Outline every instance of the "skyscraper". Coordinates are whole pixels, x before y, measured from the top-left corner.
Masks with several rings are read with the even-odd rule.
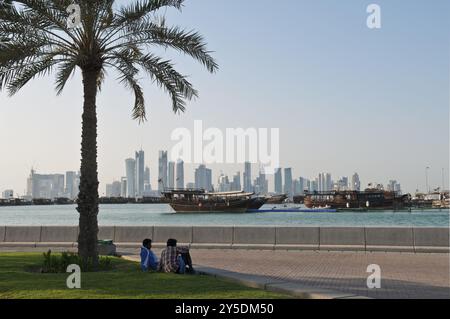
[[[252,192],[253,190],[253,188],[251,180],[251,163],[249,162],[245,162],[245,166],[243,178],[244,180],[244,191],[247,192]]]
[[[127,196],[127,181],[126,177],[122,177],[121,180],[121,192],[120,194],[122,198],[126,198]]]
[[[141,151],[135,153],[136,171],[136,193],[138,197],[142,197],[143,196],[144,188],[144,181],[145,161],[145,155],[143,150],[139,150]]]
[[[325,186],[324,175],[323,173],[319,173],[318,180],[317,179],[318,183],[318,191],[320,192],[324,192],[325,190]]]
[[[308,189],[307,182],[307,180],[305,178],[301,177],[299,179],[299,195],[304,195],[305,193],[305,189]]]
[[[281,194],[283,193],[282,176],[282,172],[281,168],[277,168],[274,175],[274,190],[276,194]]]
[[[301,188],[300,181],[299,179],[295,179],[293,182],[293,194],[294,196],[302,194],[301,193]]]
[[[136,162],[134,159],[130,158],[125,160],[125,164],[126,162],[126,169],[127,189],[127,197],[130,198],[135,198],[137,194],[136,193]]]
[[[289,198],[293,196],[293,192],[292,188],[293,186],[292,173],[292,169],[290,168],[285,168],[284,171],[285,180],[284,191]]]
[[[121,195],[121,182],[117,181],[115,181],[111,184],[106,184],[106,197],[114,197],[114,198],[122,196]]]
[[[221,174],[218,179],[218,191],[221,192],[227,192],[231,191],[231,184],[229,181],[229,180],[228,176],[227,176],[222,173]]]
[[[387,190],[392,192],[396,192],[398,196],[399,195],[401,194],[401,187],[400,183],[399,183],[395,180],[390,180],[387,186]]]
[[[151,184],[147,183],[145,184],[144,185],[144,192],[143,196],[145,197],[149,197],[153,195],[152,194]]]
[[[204,188],[208,191],[214,191],[214,187],[212,181],[212,170],[210,169],[206,169],[206,178],[205,182],[206,184],[206,188]]]
[[[112,195],[113,189],[113,185],[111,184],[106,184],[106,189],[105,196],[108,197],[113,197]]]
[[[241,176],[240,172],[238,172],[233,176],[233,180],[231,186],[231,191],[240,191],[242,190],[241,183]]]
[[[318,181],[316,178],[314,181],[310,181],[310,185],[309,190],[311,192],[315,192],[319,190],[318,185]]]
[[[33,198],[49,199],[53,199],[59,197],[64,197],[65,193],[65,175],[61,174],[36,174],[33,168],[29,177],[27,181],[27,195]]]
[[[112,197],[120,197],[121,195],[121,182],[119,181],[114,181],[112,184]]]
[[[164,191],[165,190],[163,189],[168,187],[167,183],[168,175],[168,158],[167,151],[160,151],[159,154],[159,159],[158,180],[158,191],[160,192]]]
[[[358,173],[354,173],[351,180],[351,190],[358,191],[360,191],[360,179]]]
[[[395,187],[395,184],[398,182],[395,180],[389,180],[388,184],[387,185],[387,191],[394,191]]]
[[[256,179],[254,185],[254,192],[257,194],[264,195],[268,193],[268,182],[263,171],[261,170],[258,177]]]
[[[327,191],[331,191],[333,188],[333,184],[332,180],[331,175],[330,173],[327,173],[323,176],[325,176],[325,190]]]
[[[66,184],[65,191],[68,198],[71,199],[75,197],[73,197],[74,189],[73,191],[74,186],[74,182],[76,174],[76,172],[71,171],[67,171],[69,172],[66,172]]]
[[[144,185],[146,184],[150,184],[150,171],[149,167],[145,167],[144,174]]]
[[[5,199],[13,199],[14,197],[14,191],[12,190],[6,190],[2,192],[2,198]]]
[[[338,190],[342,191],[344,190],[348,190],[348,177],[345,177],[345,176],[338,180],[335,185],[335,189]]]
[[[329,191],[333,190],[333,183],[332,178],[330,173],[320,173],[317,180],[318,182],[318,191],[323,192]]]
[[[178,160],[176,166],[176,188],[178,189],[182,189],[185,187],[184,182],[184,164],[183,160]]]
[[[168,164],[168,188],[173,189],[175,186],[175,163],[171,161]]]
[[[186,184],[186,188],[189,189],[195,189],[196,188],[195,183],[189,182]]]
[[[150,175],[150,171],[149,167],[145,167],[144,174],[144,196],[146,191],[151,190]]]
[[[65,191],[66,195],[69,199],[73,199],[77,198],[79,191],[79,181],[80,177],[79,173],[73,171],[69,171],[67,172],[66,173],[66,180]]]
[[[205,165],[200,165],[195,171],[195,188],[199,189],[203,189],[207,191],[211,191],[213,190],[212,181],[212,173],[211,169],[207,169]]]

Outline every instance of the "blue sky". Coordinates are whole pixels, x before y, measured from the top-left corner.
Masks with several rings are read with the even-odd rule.
[[[386,183],[390,178],[399,180],[406,191],[412,192],[418,187],[424,189],[426,166],[430,166],[430,185],[441,186],[441,167],[449,170],[450,3],[444,0],[428,1],[379,1],[285,0],[279,1],[257,0],[187,0],[182,13],[167,11],[167,22],[198,30],[203,34],[220,65],[220,71],[215,75],[210,75],[190,59],[173,52],[155,51],[175,61],[180,72],[191,76],[191,80],[200,92],[200,99],[188,104],[188,111],[182,115],[173,115],[168,98],[148,81],[144,83],[150,121],[141,126],[130,118],[133,97],[115,82],[112,72],[99,98],[99,172],[102,194],[105,184],[124,175],[124,159],[133,155],[135,150],[143,146],[152,174],[153,187],[157,178],[157,151],[171,148],[170,133],[176,127],[193,128],[193,121],[201,119],[206,127],[254,127],[281,128],[281,167],[293,167],[295,177],[313,177],[322,171],[332,172],[334,178],[358,171],[364,184],[371,182]],[[35,81],[13,98],[0,94],[0,133],[3,151],[0,160],[0,189],[12,188],[22,194],[30,167],[35,166],[42,172],[61,172],[78,169],[79,162],[80,125],[82,96],[80,78],[78,73],[60,97],[55,96],[52,77]],[[382,29],[371,30],[366,27],[366,6],[375,2],[381,6]],[[221,169],[230,175],[243,168],[235,165],[214,165],[215,180]],[[186,167],[186,181],[192,181],[192,167]]]

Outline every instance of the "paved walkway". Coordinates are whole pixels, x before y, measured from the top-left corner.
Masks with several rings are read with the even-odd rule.
[[[192,250],[191,254],[195,264],[246,274],[269,277],[274,280],[281,280],[319,289],[325,289],[374,298],[450,298],[450,263],[449,254],[379,253],[349,252],[263,251],[228,250]],[[381,289],[367,289],[367,278],[370,274],[366,272],[367,266],[375,263],[381,267]]]
[[[274,281],[279,280],[315,288],[337,291],[349,294],[374,298],[450,298],[450,254],[416,253],[388,253],[376,252],[372,253],[358,252],[272,251],[242,250],[192,250],[191,253],[195,264],[239,273],[269,278]],[[381,289],[368,289],[366,282],[369,275],[366,271],[369,264],[378,264],[381,268]],[[128,256],[138,258],[139,250],[119,248],[118,252]],[[0,251],[45,251],[45,248],[4,248]],[[160,255],[160,249],[154,252]]]

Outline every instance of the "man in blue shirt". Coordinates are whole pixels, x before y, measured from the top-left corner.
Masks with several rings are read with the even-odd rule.
[[[142,244],[140,256],[141,256],[141,267],[142,271],[156,271],[158,267],[158,261],[156,255],[151,251],[152,245],[152,240],[150,239],[144,239]]]

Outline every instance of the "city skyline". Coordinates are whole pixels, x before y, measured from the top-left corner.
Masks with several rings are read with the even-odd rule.
[[[329,172],[325,173],[321,172],[316,176],[299,176],[290,168],[277,168],[274,174],[268,177],[260,168],[258,173],[253,176],[253,171],[259,166],[249,162],[243,163],[244,173],[236,172],[230,176],[221,170],[216,180],[213,179],[213,170],[201,163],[194,171],[195,180],[184,184],[185,176],[184,162],[180,160],[176,162],[167,162],[168,166],[164,163],[167,159],[168,151],[159,151],[159,166],[164,168],[159,171],[159,182],[162,176],[167,176],[168,188],[189,188],[193,187],[210,191],[236,191],[253,192],[257,194],[279,194],[284,193],[291,197],[297,195],[302,195],[307,191],[355,190],[359,191],[368,188],[378,188],[390,191],[402,192],[401,185],[397,180],[393,179],[387,181],[372,181],[366,185],[362,184],[358,172],[345,176],[334,175]],[[100,195],[110,197],[129,197],[133,198],[158,196],[162,190],[162,183],[158,191],[152,189],[150,178],[150,169],[145,161],[145,153],[142,149],[135,153],[136,159],[131,158],[125,159],[125,168],[124,172],[126,176],[114,179],[110,182],[100,186]],[[76,198],[79,176],[78,172],[68,171],[64,174],[55,173],[51,174],[38,174],[33,168],[27,182],[27,192],[21,196],[28,198],[47,198],[66,197],[70,199]],[[142,166],[143,189],[141,194],[138,190],[138,166]],[[16,194],[21,195],[11,189],[4,189],[1,196],[6,198]],[[249,185],[241,186],[241,177],[244,181],[250,171]],[[268,187],[271,179],[273,187]],[[442,185],[435,188],[442,189]]]
[[[188,27],[192,26],[201,29],[221,67],[220,73],[213,77],[203,74],[202,70],[187,59],[174,57],[182,72],[191,75],[201,96],[187,106],[187,112],[181,116],[173,115],[168,98],[156,89],[145,86],[144,92],[149,98],[149,122],[141,125],[131,120],[129,106],[132,98],[107,79],[98,98],[99,127],[99,178],[102,186],[118,178],[115,173],[123,168],[123,159],[140,147],[148,150],[169,149],[171,144],[170,134],[177,127],[192,127],[194,120],[201,119],[209,126],[224,129],[228,127],[255,127],[280,128],[280,166],[289,167],[305,176],[313,176],[321,172],[330,172],[339,177],[358,171],[366,183],[373,181],[386,182],[390,179],[400,180],[405,192],[426,189],[426,167],[432,167],[428,171],[429,185],[440,186],[443,167],[448,185],[449,159],[449,58],[448,40],[450,31],[449,2],[437,1],[433,7],[420,0],[405,4],[382,0],[378,1],[384,20],[381,30],[369,30],[365,24],[367,3],[358,4],[311,1],[285,1],[274,7],[266,0],[254,4],[242,3],[237,11],[225,1],[198,0],[189,4],[181,14],[168,10],[167,19]],[[11,189],[24,194],[26,187],[23,182],[32,166],[42,172],[63,172],[68,168],[79,170],[81,98],[80,74],[76,73],[61,96],[55,97],[52,78],[31,83],[13,99],[0,94],[0,133],[4,138],[4,151],[0,160],[0,189]],[[230,176],[243,168],[237,164],[224,167],[211,165],[215,182],[221,169]],[[156,188],[157,164],[153,153],[149,153],[152,184]],[[193,181],[193,172],[197,164],[185,164],[187,182]],[[245,66],[241,61],[243,55],[252,57]],[[231,27],[228,20],[232,15],[235,22]],[[261,40],[262,33],[270,45]],[[267,24],[276,18],[277,24]],[[259,172],[255,167],[253,178]]]

